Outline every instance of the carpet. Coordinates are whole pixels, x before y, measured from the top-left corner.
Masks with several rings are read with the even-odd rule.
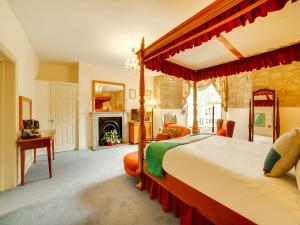
[[[0,224],[5,225],[112,225],[178,225],[180,221],[170,213],[163,213],[161,206],[156,200],[150,200],[146,191],[140,191],[135,188],[135,178],[130,177],[124,173],[123,166],[123,156],[127,153],[136,150],[138,146],[126,145],[115,148],[96,151],[86,150],[79,150],[57,153],[56,158],[53,162],[53,179],[48,178],[47,160],[45,156],[39,156],[36,164],[32,165],[25,177],[25,185],[6,192],[0,193]]]

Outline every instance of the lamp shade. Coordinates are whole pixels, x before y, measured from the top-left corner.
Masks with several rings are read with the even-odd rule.
[[[148,107],[152,108],[156,106],[158,104],[156,100],[155,99],[151,99],[151,100],[146,101],[145,106]]]

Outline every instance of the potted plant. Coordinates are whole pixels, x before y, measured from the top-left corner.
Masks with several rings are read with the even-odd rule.
[[[119,144],[121,142],[119,138],[119,136],[117,130],[111,130],[113,131],[105,132],[105,133],[102,138],[101,141],[101,145],[114,146],[115,144]]]

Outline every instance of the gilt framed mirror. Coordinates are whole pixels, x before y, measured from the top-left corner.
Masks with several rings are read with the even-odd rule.
[[[93,107],[93,111],[98,112],[123,112],[125,109],[125,84],[121,83],[109,82],[96,80],[92,80],[92,87]]]
[[[32,100],[29,98],[23,96],[19,96],[19,129],[22,130],[23,128],[23,120],[28,120],[32,119]]]

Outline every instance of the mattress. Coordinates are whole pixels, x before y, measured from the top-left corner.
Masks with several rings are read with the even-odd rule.
[[[260,135],[254,135],[253,142],[257,143],[268,144],[272,144],[273,142],[273,137],[266,136]]]
[[[300,225],[300,194],[297,188],[295,175],[293,171],[279,178],[275,178],[265,177],[262,170],[265,157],[272,145],[248,142],[241,140],[217,136],[213,136],[203,140],[185,145],[178,146],[168,151],[165,155],[163,161],[163,169],[169,174],[173,176],[202,193],[217,201],[252,221],[258,224],[273,225]]]

